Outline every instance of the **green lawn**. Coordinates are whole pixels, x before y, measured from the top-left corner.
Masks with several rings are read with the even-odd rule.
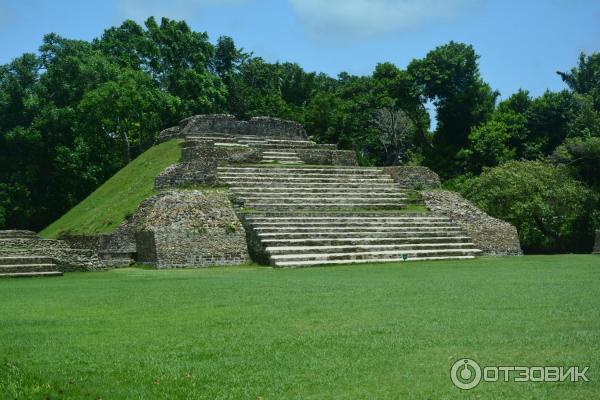
[[[141,202],[153,194],[154,178],[168,166],[179,161],[181,153],[180,144],[182,140],[172,140],[155,146],[146,151],[122,169],[80,203],[56,221],[40,232],[41,237],[54,238],[63,233],[93,234],[111,232],[124,220],[126,216],[134,212]]]
[[[505,399],[587,399],[600,398],[600,255],[568,255],[503,258],[483,258],[471,261],[398,263],[302,269],[275,269],[254,266],[187,270],[156,270],[132,268],[92,273],[71,273],[57,279],[0,279],[0,395],[4,398],[94,398],[294,399],[438,399],[442,398]],[[485,365],[527,365],[590,366],[588,383],[483,383],[469,392],[453,387],[448,374],[454,360],[470,356]]]

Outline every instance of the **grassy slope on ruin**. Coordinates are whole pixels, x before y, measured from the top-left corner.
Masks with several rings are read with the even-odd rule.
[[[83,234],[93,234],[111,232],[129,215],[135,211],[141,202],[153,194],[154,178],[168,166],[177,162],[181,156],[180,140],[172,140],[152,147],[122,169],[81,202],[57,220],[40,232],[41,237],[54,238],[64,232]]]

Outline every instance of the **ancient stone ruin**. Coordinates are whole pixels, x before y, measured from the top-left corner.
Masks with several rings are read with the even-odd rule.
[[[489,216],[455,193],[441,191],[439,177],[426,167],[358,167],[354,152],[337,149],[335,145],[319,144],[309,140],[302,126],[294,122],[264,116],[242,122],[229,115],[198,115],[184,120],[177,126],[159,133],[159,141],[182,139],[182,161],[165,169],[155,180],[156,194],[142,203],[135,214],[110,235],[82,236],[65,235],[59,243],[69,249],[85,248],[92,260],[101,260],[100,265],[117,266],[139,261],[163,268],[241,264],[251,261],[278,267],[298,267],[315,265],[366,262],[450,259],[467,259],[482,255],[519,255],[521,251],[516,230],[512,225]],[[87,269],[99,267],[95,261]]]
[[[71,247],[66,241],[42,239],[34,232],[23,230],[8,230],[0,232],[0,277],[5,276],[61,276],[63,272],[96,270],[106,268],[94,250]]]

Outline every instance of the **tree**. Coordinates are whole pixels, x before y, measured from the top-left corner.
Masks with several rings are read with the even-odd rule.
[[[457,152],[467,144],[469,133],[473,127],[477,126],[487,121],[493,112],[495,103],[498,93],[494,91],[481,79],[477,60],[479,57],[475,52],[472,46],[450,41],[448,44],[439,47],[428,53],[424,59],[412,61],[409,65],[407,71],[421,88],[424,98],[432,101],[436,108],[437,127],[433,140],[434,149],[428,152],[428,164],[445,177],[450,177],[460,173],[460,165],[454,158]]]
[[[134,148],[137,155],[148,148],[153,144],[156,133],[160,130],[165,121],[175,122],[174,118],[177,114],[177,108],[180,104],[180,99],[159,90],[148,76],[138,71],[125,71],[113,81],[106,82],[95,89],[87,92],[79,105],[79,112],[83,118],[80,127],[89,132],[88,136],[100,135],[105,142],[114,142],[121,150],[123,165],[128,164],[131,160],[131,149]]]
[[[503,122],[495,120],[491,121],[472,130],[469,136],[469,147],[459,151],[457,157],[465,161],[465,170],[479,174],[484,167],[495,166],[507,161],[515,158],[515,149],[510,146],[511,138],[510,128]]]
[[[490,214],[514,224],[517,228],[522,247],[527,252],[589,252],[592,245],[594,228],[600,226],[600,214],[598,210],[598,195],[570,176],[568,169],[540,161],[509,161],[499,166],[484,170],[480,176],[469,181],[463,190],[465,196]]]
[[[557,72],[572,91],[581,94],[587,94],[591,95],[594,101],[596,111],[600,111],[600,53],[596,52],[588,56],[583,53],[581,53],[579,57],[578,66],[573,68],[568,72]]]
[[[410,139],[414,134],[415,127],[412,121],[406,112],[400,109],[393,108],[393,105],[375,110],[372,121],[375,126],[380,132],[379,139],[384,148],[385,154],[385,165],[395,165],[407,159],[408,148]]]

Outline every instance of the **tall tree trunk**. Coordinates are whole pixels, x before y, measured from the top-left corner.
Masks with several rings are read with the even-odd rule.
[[[123,144],[122,143],[123,149],[123,160],[125,165],[129,164],[131,160],[130,145],[129,139],[127,134],[125,130],[123,128],[121,131],[121,136]]]

